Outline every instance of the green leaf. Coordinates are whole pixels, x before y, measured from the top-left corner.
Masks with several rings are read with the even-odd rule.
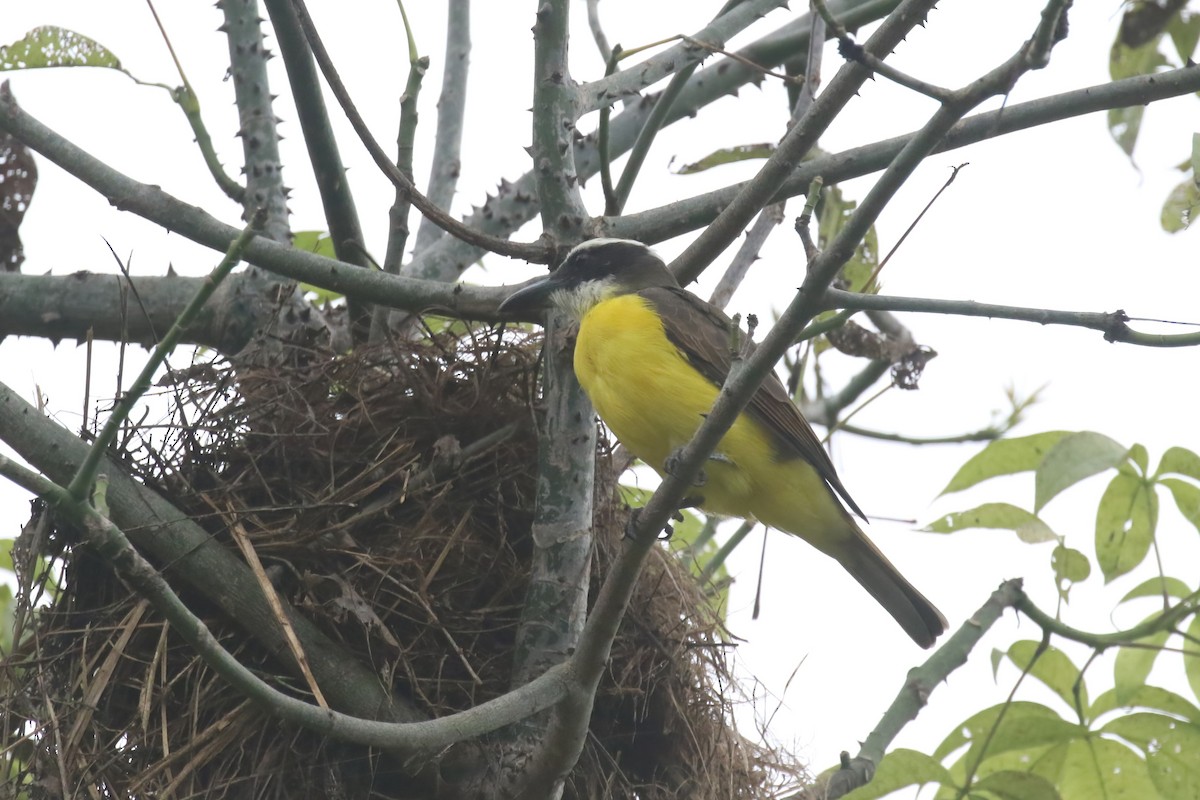
[[[1170,635],[1171,631],[1165,630],[1139,640],[1138,647],[1123,647],[1119,649],[1114,666],[1114,686],[1118,702],[1127,703],[1137,690],[1144,686],[1154,663]],[[1155,612],[1146,621],[1159,617],[1159,613]]]
[[[1160,576],[1154,576],[1131,590],[1119,601],[1118,605],[1134,599],[1149,597],[1161,598],[1166,597],[1184,598],[1191,594],[1193,590],[1183,581],[1176,578]]]
[[[839,186],[831,185],[822,192],[818,210],[818,239],[821,247],[827,246],[844,227],[857,207],[857,202],[846,199]],[[879,263],[878,240],[874,226],[872,226],[849,260],[843,265],[840,275],[846,282],[848,290],[857,292],[877,291],[877,287],[870,287],[866,285]]]
[[[1101,434],[1086,431],[1068,435],[1053,446],[1039,465],[1035,477],[1035,512],[1040,510],[1057,494],[1078,482],[1107,469],[1116,467],[1124,461],[1129,449],[1108,437]]]
[[[1144,684],[1131,692],[1125,700],[1118,700],[1116,689],[1108,690],[1096,699],[1088,711],[1088,720],[1095,720],[1105,714],[1120,708],[1152,708],[1182,717],[1191,721],[1200,721],[1200,708],[1178,694],[1162,688]]]
[[[1067,431],[1051,431],[1023,437],[996,440],[988,445],[964,464],[942,491],[942,495],[963,490],[991,478],[1036,469],[1051,449],[1064,438],[1071,434]]]
[[[965,757],[977,757],[972,754],[988,740],[988,753],[992,755],[1017,749],[1027,749],[1051,743],[1064,741],[1080,735],[1085,731],[1077,725],[1066,721],[1054,710],[1044,705],[1025,701],[1015,701],[996,705],[975,714],[956,726],[932,754],[935,759],[942,760],[965,745],[970,745],[971,749]]]
[[[1189,623],[1186,633],[1186,641],[1183,656],[1183,663],[1185,674],[1194,696],[1200,699],[1200,646],[1194,643],[1200,639],[1200,615],[1193,617]]]
[[[928,532],[946,534],[974,528],[984,528],[1013,530],[1022,541],[1033,543],[1052,541],[1057,538],[1051,529],[1034,514],[1011,504],[1003,503],[988,503],[966,511],[950,513],[931,523],[921,530]]]
[[[1040,643],[1032,640],[1024,640],[1013,643],[1008,650],[1008,657],[1017,668],[1038,679],[1054,692],[1071,708],[1085,709],[1088,705],[1086,685],[1082,680],[1081,673],[1066,654],[1052,646],[1048,646],[1037,656]],[[1078,685],[1079,699],[1076,703],[1075,690]]]
[[[12,548],[15,542],[15,539],[0,539],[0,569],[6,570],[10,572],[13,572]]]
[[[1063,797],[1084,800],[1157,800],[1156,788],[1149,776],[1145,763],[1139,754],[1123,744],[1103,738],[1092,736],[1069,743],[1056,784]]]
[[[328,233],[321,231],[301,231],[294,234],[292,240],[292,246],[296,249],[330,258],[336,258],[335,249],[331,238]]]
[[[1032,773],[1012,770],[1004,770],[989,774],[973,783],[975,790],[988,792],[1000,800],[1062,800],[1053,783],[1043,777]]]
[[[13,651],[13,641],[16,605],[12,589],[8,584],[0,584],[0,659],[8,655]]]
[[[1161,32],[1145,44],[1135,48],[1130,48],[1118,42],[1114,44],[1110,52],[1110,75],[1115,80],[1152,73],[1159,67],[1167,65],[1166,59],[1159,51],[1159,44],[1162,36]],[[1114,140],[1128,156],[1132,155],[1140,129],[1144,106],[1134,106],[1121,109],[1111,109],[1108,113],[1108,122],[1110,133]]]
[[[1140,127],[1144,112],[1144,106],[1129,106],[1122,108],[1115,108],[1107,110],[1107,125],[1113,139],[1124,153],[1131,158],[1140,131]]]
[[[1143,712],[1128,715],[1111,720],[1104,728],[1105,732],[1112,733],[1134,743],[1144,752],[1149,775],[1161,797],[1171,800],[1192,800],[1200,796],[1200,727],[1167,716]]]
[[[1060,544],[1052,552],[1052,565],[1057,583],[1068,582],[1074,584],[1086,580],[1090,575],[1091,569],[1090,562],[1085,554],[1080,551]]]
[[[1164,478],[1158,482],[1168,489],[1180,513],[1195,527],[1200,531],[1200,488],[1191,483],[1175,478]]]
[[[1156,476],[1171,473],[1183,475],[1200,481],[1200,456],[1190,450],[1180,447],[1171,447],[1164,453],[1157,469]]]
[[[674,172],[678,175],[686,175],[699,173],[722,165],[755,159],[767,159],[773,154],[776,148],[775,143],[765,143],[740,145],[719,149],[695,162],[684,165]]]
[[[1141,475],[1146,475],[1148,472],[1148,454],[1146,449],[1142,444],[1135,443],[1129,450],[1127,454],[1128,459],[1138,466]]]
[[[1099,503],[1096,521],[1096,548],[1098,562],[1107,582],[1132,570],[1144,560],[1153,541],[1157,518],[1157,497],[1152,489],[1136,477],[1126,474],[1117,474],[1110,483]]]
[[[1178,233],[1188,229],[1200,206],[1200,188],[1194,178],[1188,178],[1175,186],[1168,194],[1163,204],[1160,214],[1160,225],[1166,233]]]
[[[125,72],[119,60],[112,52],[92,39],[70,30],[55,26],[42,26],[33,29],[21,39],[7,46],[0,46],[0,71],[57,67],[74,67],[85,66],[109,68]]]
[[[1197,44],[1200,39],[1200,15],[1181,12],[1172,17],[1166,26],[1166,30],[1170,36],[1179,57],[1180,63],[1185,64],[1190,60],[1195,52]]]
[[[844,795],[844,800],[875,800],[905,787],[936,783],[944,785],[950,782],[949,772],[934,758],[913,750],[899,748],[886,754],[879,764],[874,776],[868,784]]]

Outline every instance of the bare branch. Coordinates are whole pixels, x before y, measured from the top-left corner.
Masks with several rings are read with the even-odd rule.
[[[933,151],[945,152],[1009,133],[1099,111],[1149,103],[1200,91],[1200,65],[1188,67],[1106,83],[1006,107],[1000,110],[978,114],[956,124]],[[636,239],[650,244],[666,240],[706,226],[727,206],[746,184],[742,183],[672,203],[659,208],[600,221],[598,235]],[[822,175],[828,183],[836,183],[876,172],[884,168],[917,134],[913,133],[814,159],[797,166],[770,201],[774,202],[805,193],[812,178]]]
[[[313,53],[325,78],[359,137],[381,171],[398,188],[408,193],[415,207],[445,231],[467,243],[497,253],[538,263],[548,263],[550,256],[549,250],[543,243],[522,244],[485,234],[458,221],[433,204],[415,188],[411,180],[400,171],[375,140],[349,96],[313,24],[303,0],[291,0]]]
[[[210,248],[224,251],[241,231],[223,223],[196,207],[185,203],[154,186],[139,183],[94,158],[23,111],[16,102],[6,84],[0,85],[0,129],[9,131],[28,146],[108,198],[118,208],[132,212]],[[244,257],[249,263],[291,278],[336,291],[417,312],[436,310],[470,319],[498,319],[495,309],[512,288],[452,286],[440,283],[389,275],[356,267],[258,237],[247,246]]]
[[[840,70],[823,93],[814,100],[807,113],[786,133],[776,150],[764,164],[755,178],[743,185],[737,194],[717,217],[674,261],[670,266],[682,285],[693,281],[712,260],[730,244],[758,211],[769,203],[828,126],[870,76],[870,72],[858,64],[846,63]],[[902,3],[875,32],[864,46],[868,51],[881,55],[889,54],[916,21],[907,24],[893,23],[902,13],[916,14],[923,21],[931,4],[925,4],[914,8],[912,3]]]
[[[447,7],[447,35],[442,86],[437,106],[438,112],[432,155],[432,163],[427,193],[428,200],[438,207],[448,211],[455,192],[461,167],[461,146],[466,103],[471,44],[470,37],[470,0],[449,0]],[[422,218],[413,252],[419,254],[444,235],[442,229],[427,218]],[[409,274],[403,268],[400,274]]]
[[[290,241],[286,188],[283,183],[282,166],[278,148],[278,136],[266,66],[269,55],[265,49],[257,0],[219,0],[217,6],[222,12],[224,21],[220,29],[226,34],[230,58],[230,71],[240,123],[238,134],[242,141],[246,187],[243,203],[243,222],[260,209],[265,209],[267,216],[262,235],[284,244]]]
[[[1036,323],[1042,325],[1063,325],[1086,328],[1103,332],[1105,340],[1154,347],[1184,347],[1200,345],[1200,332],[1181,334],[1153,334],[1138,332],[1129,328],[1130,317],[1122,310],[1111,312],[1081,312],[1010,306],[969,301],[862,294],[827,288],[824,295],[826,307],[866,310],[904,311],[1006,319]]]

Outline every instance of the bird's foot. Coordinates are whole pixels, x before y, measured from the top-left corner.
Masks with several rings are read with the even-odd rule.
[[[663,472],[673,476],[677,474],[678,467],[681,460],[683,447],[676,449],[670,454],[666,458],[663,465]],[[707,474],[702,467],[691,485],[696,486],[703,486],[708,482]],[[714,455],[709,457],[709,461],[727,461],[724,456]]]
[[[703,503],[703,496],[686,496],[677,510],[671,514],[672,520],[682,523],[685,519],[682,510],[700,507]],[[632,539],[637,537],[637,526],[642,510],[641,508],[632,510],[623,535],[624,539]],[[664,525],[662,533],[657,537],[662,541],[669,541],[673,534],[673,524],[669,522]]]

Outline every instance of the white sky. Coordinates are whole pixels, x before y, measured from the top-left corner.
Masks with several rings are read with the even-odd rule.
[[[1148,109],[1134,169],[1108,137],[1102,115],[1091,115],[928,159],[878,223],[882,250],[891,246],[957,163],[971,163],[897,254],[883,275],[885,293],[1094,311],[1126,310],[1130,315],[1200,322],[1194,232],[1169,237],[1158,228],[1159,204],[1183,175],[1173,169],[1190,153],[1198,103],[1187,97]],[[1108,344],[1095,332],[1008,322],[905,315],[917,340],[938,350],[917,392],[891,392],[855,418],[856,424],[920,436],[952,434],[980,428],[1005,407],[1005,388],[1046,391],[1017,434],[1062,428],[1098,430],[1126,444],[1145,443],[1154,462],[1172,444],[1200,450],[1194,421],[1196,352]],[[761,620],[749,620],[762,536],[756,533],[735,556],[731,629],[746,640],[737,650],[738,665],[784,703],[769,733],[820,769],[857,747],[922,654],[854,582],[801,542],[771,535]],[[239,214],[209,181],[181,115],[162,93],[102,69],[12,74],[15,97],[30,113],[127,174],[161,187],[235,225]],[[501,178],[516,179],[528,166],[533,3],[475,3],[469,116],[457,213],[479,203]],[[40,184],[22,230],[29,273],[114,270],[104,240],[132,260],[134,274],[206,274],[220,256],[121,212],[42,159]],[[913,532],[913,525],[877,522],[869,534],[957,628],[1003,579],[1022,575],[1036,600],[1053,609],[1050,545],[1032,547],[1003,532],[975,531],[944,538]],[[936,494],[979,445],[911,448],[838,436],[834,458],[856,500],[872,515],[926,522],[941,514],[995,499],[1032,505],[1032,479],[1022,478],[935,503]],[[632,212],[752,176],[754,162],[687,177],[668,174],[667,163],[692,161],[718,147],[777,139],[784,120],[783,88],[770,81],[661,134],[628,207]],[[1033,30],[1040,7],[1030,0],[996,0],[989,4],[947,3],[910,36],[890,63],[934,83],[956,87],[999,63]],[[407,64],[398,15],[392,3],[346,5],[313,0],[313,13],[348,85],[380,141],[391,149]],[[41,0],[9,4],[0,20],[0,41],[11,43],[37,24],[65,25],[105,43],[140,78],[174,85],[178,81],[144,3]],[[162,3],[160,12],[203,104],[210,131],[229,166],[241,163],[223,38],[214,32],[220,16],[209,4]],[[1016,672],[1008,668],[993,684],[988,653],[1037,631],[1008,617],[896,743],[929,751],[967,714],[1005,698]],[[1074,8],[1070,37],[1055,50],[1050,68],[1022,79],[1010,103],[1104,82],[1119,10],[1113,3]],[[9,339],[0,344],[0,379],[32,398],[39,385],[56,417],[73,429],[79,424],[84,353],[73,345]],[[831,152],[911,130],[933,112],[933,103],[884,82],[871,82],[820,143]],[[717,3],[675,4],[604,0],[600,9],[611,42],[632,46],[701,27]],[[788,219],[729,308],[770,318],[796,284],[797,245],[789,227],[802,203],[791,203]],[[278,59],[271,88],[280,94],[286,183],[293,187],[293,230],[322,228],[321,213]],[[408,9],[420,49],[434,60],[423,88],[416,175],[426,179],[444,39],[442,3],[412,3]],[[392,193],[340,119],[345,159],[371,250],[382,254]],[[1098,630],[1131,624],[1152,608],[1109,612],[1121,595],[1149,573],[1103,589],[1098,573],[1074,593],[1069,621]],[[1092,553],[1092,515],[1104,482],[1093,479],[1049,506],[1045,519],[1075,547]],[[1162,513],[1167,564],[1197,563],[1196,533],[1173,511]],[[579,2],[573,4],[573,73],[582,82],[603,72]],[[538,273],[536,267],[492,258],[467,278],[486,283],[516,282]],[[23,494],[0,484],[1,536],[14,536],[28,513]],[[98,354],[93,397],[111,396],[116,372],[108,352]],[[1091,667],[1092,697],[1112,682],[1110,658]],[[1159,680],[1187,696],[1176,657]],[[862,197],[873,177],[844,184],[849,196]],[[755,31],[773,30],[791,12],[779,11]],[[593,214],[602,208],[594,181],[586,193]],[[841,63],[832,49],[825,54],[827,79]],[[687,243],[678,239],[658,246],[669,257]],[[539,231],[531,225],[518,238],[533,239]],[[1194,584],[1194,571],[1173,573]],[[1046,698],[1031,686],[1026,699]]]

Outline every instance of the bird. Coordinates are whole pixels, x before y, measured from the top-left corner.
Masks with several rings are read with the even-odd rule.
[[[736,325],[723,311],[682,288],[661,258],[651,248],[635,240],[596,238],[575,246],[552,273],[510,294],[499,306],[500,312],[528,318],[552,308],[568,313],[578,324],[573,357],[574,374],[606,426],[634,455],[664,476],[676,451],[690,441],[715,401],[732,365],[731,334]],[[867,519],[844,486],[820,441],[777,376],[768,375],[705,464],[703,484],[695,488],[699,507],[711,514],[753,520],[804,540],[841,564],[920,646],[927,649],[946,628],[946,620],[933,604],[912,586],[865,535],[849,511]]]

